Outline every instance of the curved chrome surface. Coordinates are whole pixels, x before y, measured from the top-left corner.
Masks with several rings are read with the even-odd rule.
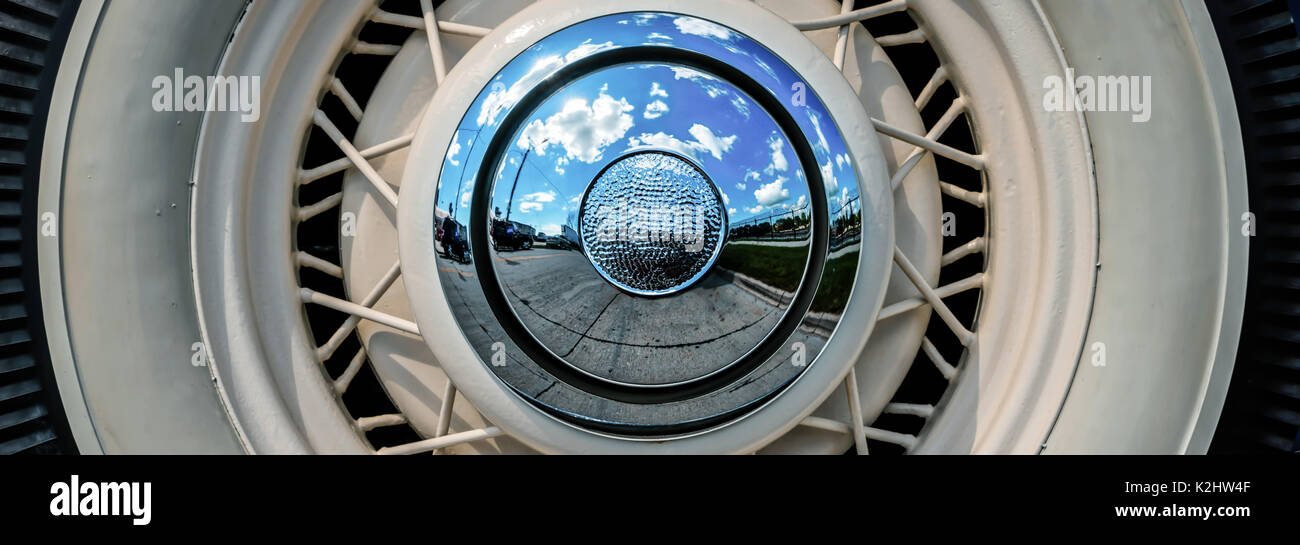
[[[825,344],[851,293],[862,232],[856,166],[825,105],[788,64],[752,39],[714,22],[676,14],[642,12],[608,16],[581,22],[543,39],[504,67],[466,113],[447,152],[438,187],[436,221],[439,274],[459,326],[494,373],[516,392],[550,413],[606,434],[669,436],[720,425],[771,398],[797,378]],[[616,233],[621,229],[639,238],[645,251],[629,250]],[[614,237],[602,240],[601,221],[613,217]]]

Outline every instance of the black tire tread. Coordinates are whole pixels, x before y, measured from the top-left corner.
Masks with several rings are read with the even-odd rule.
[[[42,100],[48,101],[48,87],[52,85],[54,67],[47,60],[59,57],[76,1],[52,0],[0,0],[0,454],[75,452],[48,364],[48,352],[41,327],[33,254],[37,226],[34,215],[36,169],[39,165],[39,147],[35,140],[43,137],[45,116],[41,110]]]
[[[1243,330],[1228,396],[1210,451],[1214,453],[1294,453],[1300,450],[1300,296],[1300,62],[1300,44],[1294,15],[1286,0],[1206,0],[1232,79],[1245,147],[1250,210],[1255,215],[1256,235],[1251,241],[1250,266]]]

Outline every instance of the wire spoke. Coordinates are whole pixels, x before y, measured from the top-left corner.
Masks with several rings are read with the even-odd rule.
[[[457,35],[480,38],[488,35],[494,29],[465,24],[443,21],[437,23],[440,30],[449,34]]]
[[[968,346],[973,342],[975,337],[974,333],[964,327],[931,286],[927,283],[922,275],[896,245],[894,252],[894,261],[922,294],[926,301],[955,334],[963,346]]]
[[[916,436],[867,426],[859,425],[863,442],[868,439],[899,445],[910,451],[917,445],[918,440]],[[810,416],[799,422],[801,426],[842,434],[853,434],[854,430],[851,425],[836,420],[819,417]],[[916,406],[910,409],[916,413],[925,411],[919,407],[930,407],[932,412],[933,407],[927,406]],[[859,447],[859,454],[865,454],[865,446]],[[912,413],[894,413],[898,414],[914,414]]]
[[[403,425],[407,423],[406,417],[401,414],[388,414],[376,416],[363,417],[356,420],[356,424],[364,433],[381,427],[387,427]]]
[[[387,455],[418,454],[470,442],[494,438],[505,434],[499,427],[487,427],[443,436],[392,447],[386,447],[376,450],[376,454]]]
[[[348,317],[345,321],[335,332],[325,344],[317,348],[317,355],[321,361],[328,360],[356,326],[360,319],[356,314]],[[392,265],[385,275],[376,285],[362,300],[360,305],[367,308],[372,306],[383,296],[396,280],[400,273],[400,261]]]
[[[927,133],[923,139],[937,143],[939,138],[943,136],[955,121],[965,110],[965,100],[959,97],[953,101],[943,115]],[[930,151],[922,146],[917,146],[894,174],[891,179],[891,188],[897,189],[904,179],[910,174],[913,169]]]
[[[856,449],[859,455],[865,455],[869,454],[866,442],[864,418],[856,376],[856,366],[851,366],[845,381],[845,388],[848,398],[853,435]]]
[[[957,97],[952,102],[941,118],[935,124],[927,134],[926,138],[933,140],[940,138],[965,111],[966,107],[966,103],[965,99],[961,97]]]
[[[343,275],[341,267],[322,259],[302,251],[298,251],[296,255],[296,261],[300,267],[306,267],[326,274],[335,278],[341,279]]]
[[[851,28],[851,23],[847,23],[840,26],[838,30],[838,37],[833,59],[834,64],[837,69],[843,70],[845,59]],[[843,0],[841,8],[841,16],[850,14],[853,10],[854,0]]]
[[[354,54],[384,56],[394,56],[401,50],[401,45],[385,44],[376,44],[367,42],[357,41],[350,47],[349,51]]]
[[[947,69],[942,65],[936,69],[932,76],[915,100],[915,106],[918,111],[924,110],[925,108],[941,86],[948,81],[948,76]]]
[[[836,420],[821,417],[809,416],[801,421],[799,425],[812,428],[835,433],[851,434],[853,431],[850,425]]]
[[[957,375],[957,369],[946,361],[935,346],[927,337],[923,337],[922,342],[922,350],[936,367],[946,380],[950,381]]]
[[[357,352],[343,373],[334,382],[334,389],[338,395],[343,395],[349,387],[352,381],[360,371],[366,359],[366,352],[364,346],[357,351]]]
[[[877,428],[867,427],[865,433],[867,438],[873,440],[890,443],[904,447],[908,451],[912,450],[917,444],[917,437],[913,435],[890,431]]]
[[[966,190],[950,183],[944,182],[940,182],[940,188],[943,193],[951,197],[961,200],[979,208],[983,208],[986,203],[986,197],[984,193]]]
[[[945,299],[953,295],[977,288],[982,287],[984,280],[984,273],[977,273],[971,276],[959,281],[935,288],[934,292],[941,298]],[[884,320],[926,305],[928,301],[923,297],[911,297],[884,307],[878,314],[877,320]]]
[[[299,207],[296,218],[298,222],[304,222],[324,212],[337,206],[342,202],[343,196],[341,191],[310,205]]]
[[[890,403],[885,406],[883,412],[887,414],[903,415],[914,416],[928,419],[933,413],[935,409],[934,405],[924,404],[896,403]]]
[[[348,313],[360,318],[368,320],[416,335],[420,334],[417,325],[410,321],[375,310],[371,308],[312,290],[308,288],[299,288],[301,301],[315,304],[338,311]]]
[[[924,43],[927,40],[923,30],[919,28],[905,33],[879,37],[876,38],[876,42],[883,47],[889,47],[903,45]]]
[[[873,123],[877,131],[888,136],[925,149],[939,155],[978,170],[984,170],[984,159],[982,155],[973,155],[926,137],[914,134],[873,118]]]
[[[890,181],[891,189],[896,190],[919,162],[923,159],[928,152],[918,153],[914,152],[902,163],[892,176]]]
[[[444,393],[439,415],[439,419],[434,438],[444,437],[449,432],[453,414],[454,402],[457,391],[453,383],[449,379],[444,389]],[[437,454],[440,449],[434,449],[432,453]]]
[[[329,88],[330,92],[340,99],[349,113],[356,121],[360,121],[363,113],[363,109],[351,94],[347,90],[340,78],[334,77]]]
[[[905,10],[907,6],[907,0],[892,0],[888,2],[856,10],[844,12],[835,16],[818,19],[791,22],[795,28],[802,31],[808,31],[826,29],[869,19]]]
[[[304,185],[345,170],[354,164],[352,160],[346,157],[306,170],[300,171],[298,184]],[[411,144],[414,134],[408,134],[365,149],[360,151],[360,155],[366,159],[373,159],[407,147]]]
[[[422,18],[393,13],[377,9],[370,19],[375,22],[421,30],[427,30]],[[484,27],[444,21],[438,21],[437,26],[440,31],[448,34],[480,38],[490,33],[493,29]]]
[[[318,109],[314,114],[313,118],[316,124],[332,139],[345,155],[371,183],[384,199],[392,206],[396,208],[398,196],[392,188],[378,173],[333,123],[324,112]]]
[[[979,237],[947,253],[942,257],[941,266],[947,266],[967,256],[978,253],[982,253],[986,248],[986,239],[983,237]]]
[[[426,32],[433,62],[436,82],[441,85],[446,76],[446,61],[442,46],[435,15],[432,0],[419,0],[422,9],[424,28]]]
[[[379,23],[409,28],[423,30],[424,26],[422,18],[385,11],[376,7],[369,20]]]

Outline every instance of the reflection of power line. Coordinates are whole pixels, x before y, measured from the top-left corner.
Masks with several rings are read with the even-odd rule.
[[[542,169],[535,164],[530,165],[535,169],[545,182],[549,186],[553,189],[562,197],[567,196],[566,193],[553,183]]]
[[[855,197],[844,202],[832,213],[832,216],[838,216],[845,208],[849,208],[850,213],[856,212],[853,206],[855,204],[859,201],[859,197],[855,196]]]
[[[514,195],[521,175],[525,165],[528,165],[528,158],[535,147],[543,146],[549,142],[549,137],[539,142],[534,143],[526,148],[521,157],[519,167],[516,172],[509,199],[507,204],[506,219],[508,221],[512,212]],[[560,195],[564,195],[564,192],[559,190],[544,172],[534,164],[533,167],[546,183]]]
[[[458,172],[457,189],[455,195],[448,201],[448,213],[451,217],[455,215],[456,206],[462,198],[461,193],[464,182],[464,171]],[[468,145],[470,149],[466,150],[466,155],[465,164],[468,164],[468,158],[473,152],[473,144],[477,142],[478,130],[474,131],[468,131],[471,136]],[[454,142],[458,143],[461,131],[457,131],[457,133],[453,136]]]

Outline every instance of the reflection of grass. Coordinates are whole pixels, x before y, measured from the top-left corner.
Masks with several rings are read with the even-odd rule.
[[[844,309],[852,287],[855,275],[859,252],[853,251],[829,260],[812,305],[812,310],[818,312],[838,312]]]
[[[797,289],[804,271],[808,249],[800,247],[771,246],[748,244],[728,244],[723,250],[717,261],[719,267],[744,274],[772,287],[790,292]],[[837,312],[844,308],[853,283],[858,252],[854,251],[829,260],[812,305],[812,310],[818,312]]]
[[[717,263],[720,267],[746,275],[775,288],[791,292],[797,289],[804,271],[808,252],[807,247],[770,246],[750,244],[727,244],[719,256]]]

